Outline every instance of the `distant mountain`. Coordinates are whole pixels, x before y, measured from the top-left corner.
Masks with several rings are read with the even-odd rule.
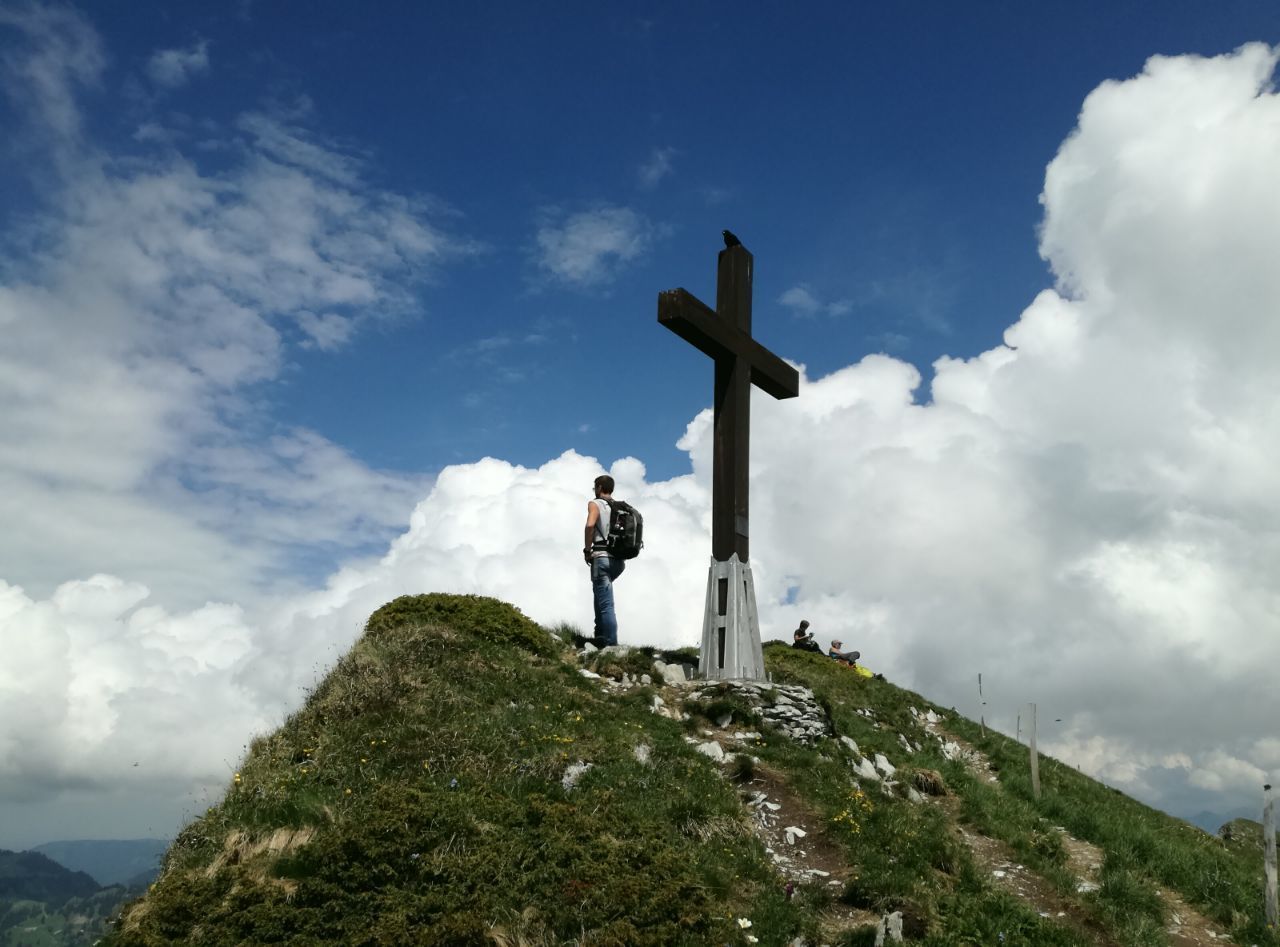
[[[101,887],[91,876],[83,872],[70,870],[38,852],[13,852],[0,850],[0,902],[26,900],[59,906],[72,897],[86,897],[96,893]]]
[[[1261,813],[1261,806],[1247,808],[1243,807],[1223,812],[1202,811],[1194,815],[1183,816],[1184,820],[1202,829],[1212,835],[1217,835],[1220,828],[1228,823],[1238,819],[1247,819],[1256,820]]]
[[[159,861],[168,843],[158,839],[130,839],[126,840],[82,840],[49,842],[35,847],[31,850],[47,856],[65,868],[86,873],[101,885],[124,884],[133,887],[146,886],[158,875]]]

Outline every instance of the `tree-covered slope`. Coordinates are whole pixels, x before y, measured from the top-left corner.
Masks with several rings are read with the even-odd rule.
[[[29,900],[52,904],[60,904],[69,898],[88,896],[98,891],[101,886],[85,873],[67,869],[44,855],[34,851],[14,852],[0,850],[0,901]]]

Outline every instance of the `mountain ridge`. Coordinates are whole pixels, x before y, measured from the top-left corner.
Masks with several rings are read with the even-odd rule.
[[[1041,753],[1041,798],[1029,786],[1027,748],[888,682],[865,679],[829,659],[771,642],[764,650],[771,683],[689,682],[654,649],[575,649],[570,628],[542,629],[506,602],[439,593],[398,598],[372,614],[361,637],[278,731],[257,737],[222,799],[178,834],[153,889],[127,907],[107,944],[356,943],[491,944],[867,944],[900,931],[913,943],[1108,944],[1278,943],[1262,919],[1260,859],[1095,782]]]

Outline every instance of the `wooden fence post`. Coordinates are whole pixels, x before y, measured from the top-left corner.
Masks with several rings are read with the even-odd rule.
[[[1265,913],[1267,926],[1273,929],[1277,926],[1277,852],[1275,829],[1274,804],[1271,785],[1267,783],[1264,787],[1264,803],[1263,822],[1265,865]]]
[[[982,737],[985,738],[985,700],[983,699],[982,674],[978,673],[978,687],[980,699],[980,732]]]
[[[1039,777],[1038,754],[1036,743],[1036,704],[1031,702],[1030,707],[1029,753],[1030,757],[1031,780],[1034,798],[1038,800],[1041,794]]]

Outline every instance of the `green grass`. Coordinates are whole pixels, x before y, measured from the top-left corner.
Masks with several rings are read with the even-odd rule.
[[[778,943],[812,927],[800,906],[786,902],[765,853],[748,829],[734,787],[685,743],[680,725],[650,713],[645,695],[609,696],[562,661],[546,632],[503,603],[466,597],[420,596],[395,601],[370,618],[367,633],[278,732],[256,740],[224,799],[179,834],[155,888],[109,942],[119,944],[289,942],[489,944],[494,934],[536,945],[578,939],[600,945],[744,943],[736,918],[749,917],[762,943]],[[226,856],[237,831],[261,842],[281,828],[315,830],[310,842],[282,855]],[[571,791],[560,785],[566,767],[580,759],[594,764]],[[650,766],[635,760],[636,743],[650,746]]]
[[[1144,805],[1044,755],[1040,755],[1041,800],[1034,800],[1030,780],[1027,747],[989,730],[984,738],[975,723],[958,717],[947,724],[985,753],[998,770],[1003,791],[1021,800],[1048,821],[1104,849],[1103,886],[1096,899],[1101,909],[1120,923],[1129,918],[1130,932],[1119,932],[1133,943],[1164,943],[1147,929],[1158,926],[1162,913],[1152,891],[1157,884],[1171,888],[1208,917],[1226,927],[1237,942],[1264,945],[1280,944],[1275,933],[1267,930],[1262,913],[1262,861],[1232,853],[1219,840],[1186,823]]]
[[[1231,931],[1237,943],[1278,944],[1261,924],[1260,861],[1251,849],[1233,852],[1193,828],[1140,805],[1044,757],[1041,800],[1032,799],[1023,748],[886,681],[865,679],[825,657],[766,645],[766,666],[776,680],[811,687],[838,734],[855,740],[864,756],[883,753],[899,767],[899,790],[858,785],[852,752],[837,739],[801,746],[771,731],[750,704],[728,687],[689,701],[685,723],[652,714],[649,703],[661,684],[651,670],[673,653],[636,648],[627,654],[596,654],[582,662],[610,679],[655,679],[626,693],[605,692],[564,645],[577,629],[542,629],[508,604],[474,596],[422,595],[396,599],[370,617],[364,636],[277,732],[255,739],[223,799],[184,829],[165,857],[164,873],[105,943],[124,944],[783,945],[797,936],[848,946],[871,942],[871,928],[835,931],[825,926],[828,916],[853,906],[875,915],[902,910],[912,941],[938,947],[967,944],[1073,946],[1094,942],[1083,930],[1098,930],[1119,945],[1164,944],[1164,904],[1154,891],[1158,884],[1176,890]],[[825,885],[802,885],[789,901],[781,878],[752,830],[739,791],[760,770],[781,776],[848,863],[850,880],[835,892]],[[1074,927],[1039,917],[1028,905],[1000,889],[980,869],[951,823],[951,813],[1005,844],[1072,906]],[[961,763],[947,762],[910,710],[939,713],[946,727],[986,752],[1001,775],[999,785],[976,779]],[[723,769],[692,750],[684,737],[731,714],[735,725],[763,732],[763,739]],[[1056,825],[1105,849],[1099,891],[1078,896]],[[936,771],[957,800],[945,806],[910,802],[901,796],[915,769]],[[592,767],[565,789],[562,779],[571,763],[589,761]],[[643,764],[633,752],[638,743],[649,749]]]

